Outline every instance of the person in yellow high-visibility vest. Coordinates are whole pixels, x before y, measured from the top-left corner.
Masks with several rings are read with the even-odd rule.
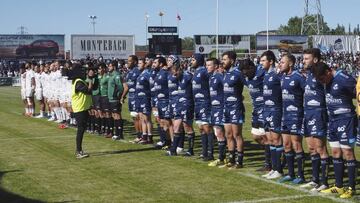
[[[90,156],[82,150],[82,142],[84,133],[86,129],[87,124],[87,120],[89,116],[88,110],[91,108],[92,102],[92,96],[91,98],[92,90],[92,82],[86,83],[85,80],[86,76],[85,72],[80,64],[75,64],[71,72],[72,84],[72,107],[77,124],[76,147],[76,152],[75,156],[80,159]]]

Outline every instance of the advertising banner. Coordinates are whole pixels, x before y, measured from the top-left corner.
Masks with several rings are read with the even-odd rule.
[[[218,43],[219,53],[221,54],[226,51],[232,50],[238,53],[248,53],[250,50],[250,36],[248,35],[219,35],[218,38]],[[204,54],[211,56],[215,56],[216,54],[216,35],[194,35],[195,47],[195,53],[199,53]]]
[[[304,50],[308,48],[308,36],[302,35],[269,35],[269,50],[273,51],[277,56],[279,52],[284,51],[288,51],[293,54],[301,54]],[[257,54],[261,54],[263,52],[267,50],[267,36],[265,35],[256,35],[256,46]]]
[[[80,59],[89,57],[96,58],[101,56],[105,59],[110,59],[114,58],[123,59],[127,59],[129,55],[135,54],[135,48],[134,35],[71,35],[71,58],[76,59]]]
[[[64,47],[65,35],[0,35],[0,58],[5,59],[30,59],[34,58],[41,59],[64,59]]]
[[[360,37],[356,35],[314,35],[312,36],[313,40],[313,45],[315,48],[319,48],[322,52],[356,52],[360,51],[359,43],[359,39]]]

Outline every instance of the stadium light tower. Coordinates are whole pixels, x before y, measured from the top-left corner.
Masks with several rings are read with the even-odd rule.
[[[93,15],[89,15],[90,20],[91,18],[91,23],[93,26],[93,33],[95,36],[95,26],[96,22],[95,21],[97,18],[97,16]]]
[[[311,30],[315,31],[316,34],[320,34],[322,32],[323,18],[321,11],[321,5],[320,0],[305,0],[304,15],[302,19],[302,21],[301,34],[305,34],[307,31],[311,31]]]
[[[219,0],[216,0],[216,58],[219,59],[219,40],[218,42],[219,36]]]

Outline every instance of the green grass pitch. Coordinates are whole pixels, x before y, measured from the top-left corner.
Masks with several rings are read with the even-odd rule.
[[[245,92],[246,120],[243,131],[246,143],[245,152],[244,168],[233,170],[208,167],[206,163],[196,158],[172,157],[166,157],[163,150],[155,150],[148,146],[119,142],[94,135],[86,134],[84,139],[83,146],[85,150],[90,153],[90,158],[79,160],[75,159],[74,153],[75,147],[75,129],[58,129],[55,123],[43,119],[27,118],[22,116],[23,108],[20,98],[20,90],[16,87],[0,87],[0,202],[188,202],[314,202],[355,202],[360,201],[359,196],[347,201],[343,201],[334,196],[326,196],[312,193],[290,184],[278,184],[274,181],[266,181],[260,178],[261,174],[254,171],[263,164],[263,150],[251,139],[250,130],[250,120],[251,105],[247,91]],[[127,140],[133,139],[130,134],[133,130],[126,104],[122,116],[127,120],[125,127],[125,136]],[[311,168],[310,161],[307,159],[306,169],[307,179],[310,180]],[[330,173],[330,185],[334,182],[333,173]],[[356,149],[358,160],[360,157],[360,150]],[[199,154],[199,141],[197,140],[197,154]]]

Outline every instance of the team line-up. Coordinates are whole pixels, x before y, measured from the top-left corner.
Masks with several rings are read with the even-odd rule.
[[[136,136],[134,143],[145,144],[153,144],[152,115],[157,124],[157,129],[160,139],[155,145],[158,149],[167,149],[167,156],[194,156],[194,146],[195,134],[193,122],[198,126],[201,138],[201,158],[211,166],[236,169],[243,167],[244,143],[242,128],[245,121],[245,110],[243,92],[244,85],[248,88],[253,104],[251,134],[256,142],[265,148],[264,167],[258,170],[264,172],[263,178],[274,179],[282,183],[291,182],[314,192],[335,193],[341,198],[351,198],[355,193],[357,168],[354,148],[356,144],[360,144],[360,138],[357,134],[358,120],[353,100],[360,92],[360,84],[356,85],[356,80],[345,71],[332,68],[322,62],[320,49],[306,49],[303,54],[303,65],[301,69],[296,68],[296,58],[289,53],[283,53],[278,63],[273,51],[265,51],[260,58],[260,64],[256,65],[249,59],[238,60],[235,52],[229,51],[222,54],[221,62],[214,58],[205,59],[202,54],[194,54],[188,68],[181,59],[173,55],[167,57],[148,54],[143,60],[134,55],[128,57],[126,70],[115,60],[105,63],[101,61],[68,61],[63,64],[58,61],[46,63],[26,63],[21,69],[21,93],[25,108],[25,115],[34,116],[35,100],[39,101],[41,111],[37,118],[44,118],[47,106],[49,120],[61,123],[61,128],[76,124],[78,128],[76,140],[76,158],[89,157],[82,149],[82,138],[85,130],[116,140],[123,140],[123,121],[121,112],[125,99],[128,99],[128,108],[134,124]],[[312,178],[307,183],[304,175],[305,155],[303,147],[303,137],[311,155]],[[335,176],[335,185],[329,187],[328,180],[329,166],[332,162]],[[218,158],[214,159],[214,146],[216,140],[218,147]],[[346,174],[349,179],[346,188],[342,182]],[[327,143],[331,149],[331,157],[327,150]],[[286,165],[287,173],[282,170]]]

